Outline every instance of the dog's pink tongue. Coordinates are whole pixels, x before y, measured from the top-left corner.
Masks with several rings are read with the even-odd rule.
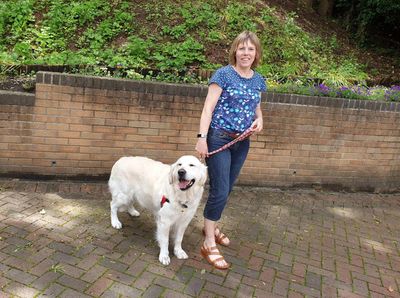
[[[188,185],[190,181],[186,180],[181,180],[183,181],[179,181],[179,188],[182,189],[186,187],[188,186],[186,185]]]

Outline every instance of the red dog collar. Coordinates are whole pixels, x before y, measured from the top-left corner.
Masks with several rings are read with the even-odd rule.
[[[169,204],[170,201],[164,196],[163,195],[160,203],[161,207],[162,208],[165,203],[168,202]]]

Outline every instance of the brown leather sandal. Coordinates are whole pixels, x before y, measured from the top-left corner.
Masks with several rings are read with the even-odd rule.
[[[201,254],[208,262],[210,264],[215,268],[223,270],[228,269],[230,266],[230,264],[226,262],[224,258],[221,254],[216,246],[214,246],[208,249],[204,247],[204,243],[203,246],[201,248]],[[224,260],[226,264],[226,265],[223,266],[217,265],[218,262]],[[212,260],[210,257],[212,255],[217,256],[221,256]]]
[[[219,228],[215,228],[218,229],[219,233],[216,235],[215,236],[215,242],[218,244],[225,246],[229,246],[230,242],[230,241],[227,236],[223,233],[221,231]],[[204,227],[202,231],[204,236],[205,236],[205,232]],[[224,242],[225,239],[228,239],[228,243]]]

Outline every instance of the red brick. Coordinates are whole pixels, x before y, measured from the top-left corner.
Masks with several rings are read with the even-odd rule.
[[[223,281],[223,286],[226,287],[233,289],[237,289],[241,281],[243,276],[240,274],[230,271],[227,275],[224,282]]]
[[[147,272],[146,271],[138,277],[133,284],[133,286],[139,289],[144,290],[148,288],[153,282],[156,277],[153,273]]]
[[[250,256],[252,252],[252,249],[246,246],[242,246],[239,248],[238,257],[239,258],[245,260],[249,260]]]
[[[385,295],[374,292],[370,292],[370,297],[373,298],[383,298],[387,297]]]
[[[276,256],[279,256],[281,252],[281,245],[275,243],[271,243],[268,250],[269,253]]]
[[[322,262],[322,268],[329,271],[335,271],[335,258],[331,257],[323,257]]]
[[[362,296],[367,297],[369,293],[368,286],[367,282],[358,280],[357,279],[353,279],[353,292]]]
[[[322,284],[321,293],[323,298],[337,297],[337,288],[324,284]]]
[[[237,291],[236,297],[244,297],[242,298],[252,297],[255,290],[255,288],[241,284],[239,287],[239,289]]]
[[[14,295],[11,296],[23,297],[26,298],[32,297],[36,297],[39,293],[40,292],[35,289],[16,282],[12,282],[12,283],[6,286],[5,291]],[[7,292],[5,296],[6,298],[7,296]]]
[[[351,260],[350,262],[351,264],[362,268],[364,264],[362,257],[354,254],[351,255]]]
[[[288,298],[299,298],[304,297],[306,296],[297,292],[291,291],[288,293]]]
[[[4,288],[9,282],[10,284],[10,280],[5,277],[1,276],[0,277],[0,289]]]
[[[207,291],[217,294],[218,296],[227,297],[234,297],[235,295],[235,291],[233,291],[233,290],[211,282],[207,281],[204,286],[204,289]]]
[[[86,291],[87,294],[97,297],[101,296],[104,292],[113,282],[113,281],[103,277],[94,282]]]
[[[356,273],[358,272],[353,272],[352,275],[353,278],[357,279],[370,283],[377,285],[381,285],[381,280],[380,278],[372,277],[364,274]]]
[[[299,263],[297,263],[297,262],[293,264],[292,274],[297,275],[304,278],[305,277],[306,269],[306,265]]]
[[[27,264],[25,260],[16,258],[12,256],[9,257],[1,262],[12,267],[18,268],[19,269],[23,271],[27,271],[29,268],[29,264]]]
[[[274,282],[273,289],[273,293],[279,295],[283,296],[287,296],[289,291],[289,283],[288,281],[277,278],[276,278]]]
[[[77,265],[79,267],[83,269],[87,270],[94,266],[98,261],[101,257],[101,256],[95,254],[89,255],[91,256],[86,257],[80,261]]]
[[[267,283],[272,283],[275,277],[275,270],[271,268],[267,268],[262,271],[260,275],[260,280],[265,281]]]
[[[351,284],[352,280],[351,274],[347,266],[344,265],[346,264],[340,264],[340,262],[337,266],[337,278],[341,281]]]
[[[261,269],[264,262],[265,261],[261,258],[255,257],[253,256],[249,258],[248,264],[248,268],[251,269],[259,271]]]
[[[365,296],[359,295],[342,289],[338,289],[338,297],[343,298],[363,298],[367,296]]]
[[[400,293],[393,291],[389,291],[389,288],[381,287],[383,286],[378,286],[373,284],[369,284],[369,288],[371,292],[374,292],[379,294],[386,295],[390,297],[398,297],[398,294]]]

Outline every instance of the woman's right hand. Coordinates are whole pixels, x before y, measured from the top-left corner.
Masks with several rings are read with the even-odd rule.
[[[196,145],[195,150],[199,153],[201,161],[202,160],[204,160],[207,156],[208,151],[208,147],[206,138],[199,138]]]

